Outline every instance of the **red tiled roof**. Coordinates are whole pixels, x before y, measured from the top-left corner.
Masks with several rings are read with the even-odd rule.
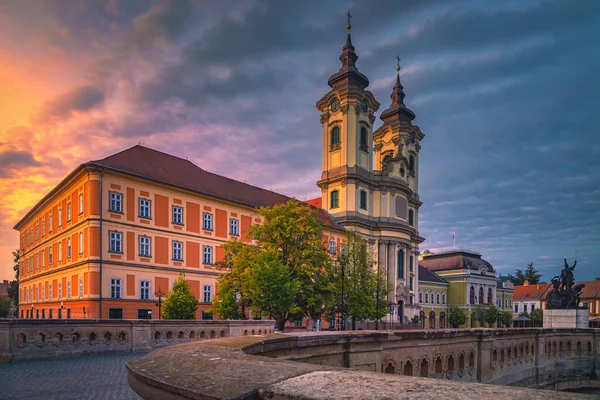
[[[100,160],[90,161],[89,164],[105,167],[117,171],[134,175],[161,183],[185,189],[205,195],[255,208],[263,206],[269,207],[285,203],[291,199],[287,196],[206,171],[188,160],[139,145],[130,148]],[[319,211],[320,222],[327,228],[345,232],[345,229],[336,223],[331,215],[317,207],[313,207]]]
[[[545,296],[548,289],[553,285],[549,284],[531,284],[527,286],[522,285],[514,286],[513,301],[532,301],[545,299]]]
[[[493,266],[486,260],[482,259],[480,255],[463,251],[454,251],[446,253],[427,255],[418,263],[429,270],[436,271],[458,269],[468,269],[477,270],[482,265],[486,266],[490,272],[494,271]]]
[[[322,207],[322,198],[320,197],[312,199],[308,200],[307,200],[304,202],[314,207],[321,209]]]

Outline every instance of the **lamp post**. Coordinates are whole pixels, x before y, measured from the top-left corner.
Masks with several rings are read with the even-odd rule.
[[[155,292],[155,296],[158,297],[158,302],[154,304],[157,305],[159,313],[158,314],[159,318],[158,318],[160,321],[161,317],[162,299],[164,296],[165,295],[159,287],[158,291]]]

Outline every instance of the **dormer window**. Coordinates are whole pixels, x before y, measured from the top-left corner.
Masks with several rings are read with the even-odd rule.
[[[337,126],[331,130],[330,151],[336,150],[341,148],[340,135],[340,128]]]

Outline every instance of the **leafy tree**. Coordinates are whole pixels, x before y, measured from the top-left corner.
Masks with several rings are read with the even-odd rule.
[[[416,315],[412,317],[411,322],[414,326],[417,326],[420,322],[421,321],[419,316]]]
[[[19,249],[12,252],[14,260],[14,264],[13,269],[15,272],[15,279],[9,283],[8,292],[8,296],[15,308],[16,315],[18,315],[19,295],[19,272],[20,274],[19,264],[20,254]]]
[[[524,311],[520,313],[519,316],[520,317],[525,317],[529,318],[530,317],[527,311]]]
[[[480,304],[473,309],[471,316],[472,320],[476,321],[478,322],[480,327],[483,327],[483,325],[485,321],[485,316],[486,310],[484,306]]]
[[[334,299],[339,311],[341,307],[340,301],[341,297],[341,280],[339,276],[341,272],[341,264],[344,263],[344,282],[345,314],[352,322],[352,327],[354,331],[356,321],[363,321],[367,319],[380,319],[387,315],[389,302],[385,299],[390,290],[384,271],[378,271],[372,267],[373,263],[370,258],[366,241],[358,234],[350,231],[347,235],[347,244],[345,253],[339,256],[337,262],[336,271],[338,279],[334,279],[335,293]]]
[[[449,316],[449,322],[451,327],[454,328],[459,328],[466,323],[467,319],[468,319],[467,315],[462,309],[456,308],[452,308],[450,313]]]
[[[494,326],[498,320],[498,310],[496,306],[492,305],[485,312],[485,320],[488,324],[489,327],[494,327]]]
[[[540,281],[542,274],[538,273],[538,271],[533,267],[533,263],[528,264],[524,272],[520,269],[516,269],[515,276],[509,275],[509,279],[513,282],[514,285],[523,285],[526,280],[530,284],[536,284],[540,283]]]
[[[501,315],[501,320],[504,327],[510,327],[513,318],[513,314],[510,312],[503,312]]]
[[[525,276],[522,270],[520,269],[516,269],[514,277],[513,275],[509,275],[509,279],[513,282],[514,285],[519,285],[517,286],[523,285],[525,280]]]
[[[542,309],[538,308],[537,308],[533,310],[532,310],[529,317],[533,320],[535,325],[543,325],[543,313]]]
[[[0,318],[8,318],[10,313],[11,305],[12,303],[10,298],[6,297],[2,298],[0,298]]]
[[[240,315],[245,316],[245,310],[250,307],[255,307],[263,312],[270,313],[276,320],[277,329],[283,330],[286,321],[292,316],[309,316],[313,319],[320,319],[333,295],[332,272],[331,261],[322,242],[322,228],[313,209],[293,199],[284,204],[271,207],[261,207],[257,211],[263,218],[263,223],[251,226],[247,235],[258,242],[257,247],[232,240],[224,245],[225,259],[218,267],[230,270],[231,278],[220,277],[218,283],[219,292],[213,308],[223,317],[234,317],[233,307]],[[258,296],[253,284],[259,284],[263,287],[275,287],[268,281],[275,278],[281,282],[293,282],[297,286],[293,301],[287,310],[283,310],[280,306],[287,303],[287,289],[283,291],[283,298],[273,296],[266,298]],[[232,293],[237,293],[236,305],[232,307]],[[252,270],[258,265],[256,274]],[[258,274],[265,274],[261,279]],[[261,304],[254,304],[259,299]],[[284,274],[283,269],[289,271]]]
[[[163,305],[163,315],[164,319],[171,319],[188,320],[195,319],[198,306],[198,301],[192,293],[189,285],[185,279],[185,274],[181,271],[174,285],[172,290],[169,291]]]

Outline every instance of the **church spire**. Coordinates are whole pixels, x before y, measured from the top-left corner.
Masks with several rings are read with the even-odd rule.
[[[348,21],[346,26],[347,32],[346,42],[339,58],[342,64],[340,70],[329,78],[328,84],[333,88],[340,88],[350,86],[354,86],[363,89],[367,87],[369,83],[368,78],[360,72],[356,66],[356,62],[358,58],[351,40],[351,20],[352,16],[349,12],[346,14],[348,17]]]
[[[389,108],[383,111],[380,117],[385,123],[390,122],[405,122],[410,123],[416,117],[413,111],[406,107],[404,103],[405,94],[404,89],[400,81],[400,57],[396,56],[397,62],[396,70],[397,72],[396,81],[390,97],[392,101],[392,103]]]

